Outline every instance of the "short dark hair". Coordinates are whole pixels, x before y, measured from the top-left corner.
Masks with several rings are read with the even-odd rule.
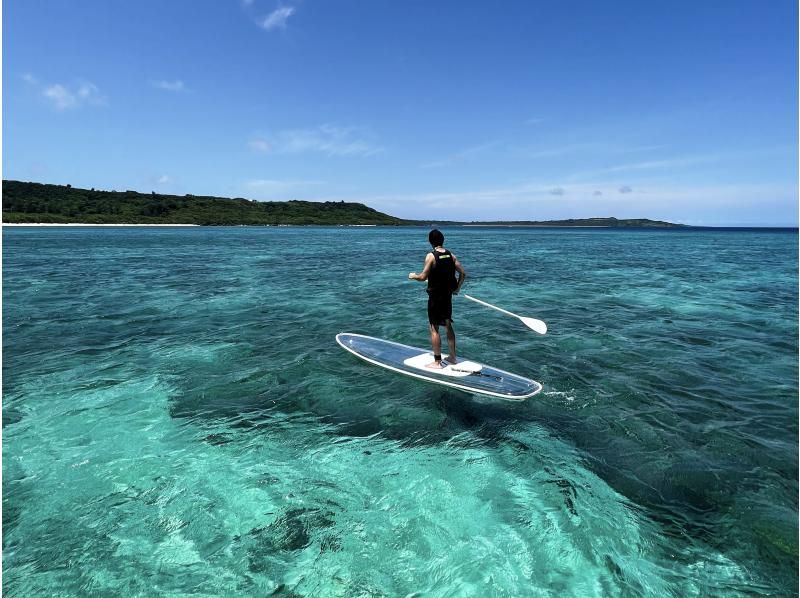
[[[444,242],[444,235],[437,229],[432,229],[429,234],[429,240],[430,244],[434,247],[442,245]]]

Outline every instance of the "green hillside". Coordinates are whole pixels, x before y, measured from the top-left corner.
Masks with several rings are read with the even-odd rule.
[[[276,225],[280,224],[311,225],[365,224],[388,225],[410,224],[410,222],[381,213],[360,203],[291,201],[269,202],[190,195],[181,196],[152,193],[146,194],[130,191],[119,192],[81,189],[66,186],[14,181],[3,181],[2,198],[3,223],[75,223],[98,224],[187,224],[210,225]]]

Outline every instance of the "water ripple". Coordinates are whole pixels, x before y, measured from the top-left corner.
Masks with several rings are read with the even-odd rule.
[[[463,395],[371,368],[337,348],[332,337],[343,329],[425,346],[423,287],[405,280],[427,252],[424,229],[65,229],[4,230],[3,589],[7,595],[484,595],[584,595],[588,596],[797,595],[798,353],[797,234],[782,232],[681,232],[452,229],[447,238],[470,272],[470,293],[513,311],[548,321],[548,336],[532,335],[505,317],[457,299],[454,308],[461,353],[541,380],[546,390],[533,401],[514,405]],[[498,271],[496,256],[512,247],[516,256]]]

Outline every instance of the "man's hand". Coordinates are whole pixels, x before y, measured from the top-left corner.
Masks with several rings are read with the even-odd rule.
[[[412,272],[409,274],[408,278],[412,280],[423,281],[427,281],[431,269],[435,260],[433,253],[428,253],[426,257],[422,272],[419,274]]]

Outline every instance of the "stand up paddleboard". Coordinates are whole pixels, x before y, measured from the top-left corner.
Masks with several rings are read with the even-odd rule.
[[[433,361],[433,356],[430,351],[364,335],[348,333],[341,333],[336,336],[338,344],[358,357],[368,362],[393,371],[430,382],[444,385],[471,393],[509,400],[520,401],[531,397],[542,391],[542,385],[535,381],[501,370],[471,361],[461,360],[455,364],[449,364],[441,370],[425,367]]]

